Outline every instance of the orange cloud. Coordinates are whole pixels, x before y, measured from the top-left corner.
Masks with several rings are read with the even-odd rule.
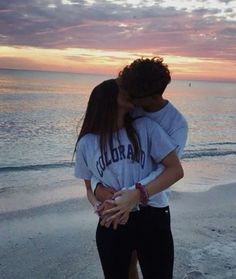
[[[0,48],[1,68],[22,68],[58,71],[101,73],[111,73],[115,74],[125,65],[140,56],[164,56],[170,67],[174,76],[180,78],[189,77],[207,79],[207,78],[234,79],[236,56],[235,34],[236,30],[236,10],[232,1],[220,0],[212,1],[208,0],[204,2],[193,0],[190,5],[188,0],[140,1],[119,1],[113,0],[105,1],[87,0],[83,1],[73,0],[54,1],[48,0],[43,1],[14,0],[10,1],[3,1],[0,8]]]
[[[117,75],[119,71],[126,65],[132,62],[133,60],[142,57],[152,57],[156,55],[145,50],[139,52],[117,51],[111,51],[105,50],[70,48],[61,50],[59,49],[46,49],[27,47],[23,48],[5,47],[0,47],[0,62],[2,68],[28,69],[37,70],[61,71],[70,72],[75,72]],[[236,66],[233,62],[221,60],[204,59],[193,57],[169,55],[167,54],[162,54],[171,71],[174,78],[203,79],[210,79],[231,80],[235,79]]]

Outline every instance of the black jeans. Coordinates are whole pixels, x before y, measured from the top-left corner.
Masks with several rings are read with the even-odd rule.
[[[128,222],[126,225],[120,225],[117,230],[113,230],[112,225],[108,228],[102,227],[99,223],[97,228],[96,237],[97,246],[104,274],[106,279],[128,279],[131,254],[133,250],[137,251],[138,258],[144,279],[172,279],[173,273],[174,250],[173,241],[170,224],[170,216],[169,207],[159,208],[148,206],[140,208],[140,211],[132,212]]]

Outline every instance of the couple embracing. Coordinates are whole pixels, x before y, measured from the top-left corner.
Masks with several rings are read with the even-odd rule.
[[[179,159],[186,143],[188,129],[186,120],[182,115],[168,100],[164,99],[163,94],[171,79],[170,71],[162,58],[156,57],[152,59],[137,59],[123,69],[116,79],[107,80],[96,86],[91,93],[80,133],[76,145],[76,155],[75,176],[84,180],[87,192],[87,197],[99,216],[96,234],[96,243],[105,279],[134,279],[138,277],[136,264],[138,260],[144,279],[171,279],[173,275],[174,248],[170,222],[170,214],[168,198],[170,191],[169,187],[183,177],[183,170]]]

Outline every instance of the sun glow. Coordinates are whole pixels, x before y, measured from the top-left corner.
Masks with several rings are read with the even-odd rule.
[[[29,69],[34,70],[47,70],[52,71],[75,72],[102,74],[108,74],[117,75],[120,70],[126,65],[130,63],[135,59],[142,57],[151,57],[156,56],[154,51],[142,50],[138,52],[117,51],[113,51],[94,49],[75,48],[59,49],[46,49],[29,47],[19,48],[5,46],[7,47],[0,47],[0,56],[1,68]],[[174,78],[187,78],[206,79],[210,78],[227,79],[235,79],[234,74],[236,71],[236,66],[228,61],[217,61],[209,59],[202,59],[194,57],[189,57],[168,55],[163,53],[164,61],[168,64]],[[220,70],[223,66],[225,69],[223,72]]]

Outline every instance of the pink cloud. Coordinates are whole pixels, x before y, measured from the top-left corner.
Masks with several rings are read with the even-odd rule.
[[[89,7],[80,2],[76,5],[63,5],[58,1],[54,2],[55,8],[48,8],[48,4],[53,4],[53,2],[22,0],[19,4],[19,0],[7,1],[2,2],[0,25],[0,42],[2,45],[17,46],[31,46],[45,48],[89,48],[109,50],[136,51],[143,50],[158,54],[198,57],[217,59],[222,59],[235,60],[235,44],[236,22],[223,17],[220,19],[214,16],[220,10],[206,8],[188,12],[184,9],[178,11],[174,8],[164,8],[159,6],[151,7],[134,8],[131,6],[124,7],[104,1],[98,1]],[[233,13],[232,9],[228,9],[228,14]],[[230,2],[226,0],[222,2]]]

